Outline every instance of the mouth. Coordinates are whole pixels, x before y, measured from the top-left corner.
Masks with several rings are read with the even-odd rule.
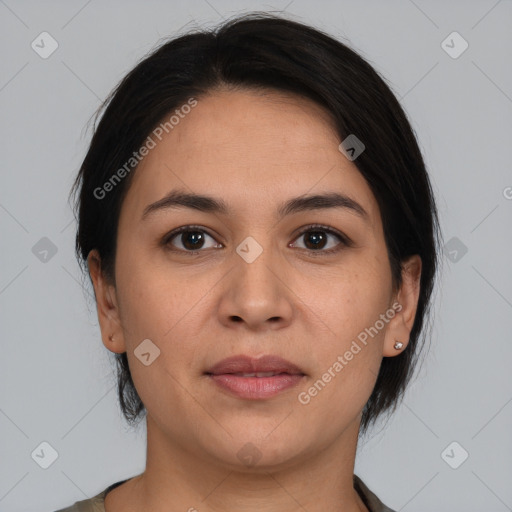
[[[258,359],[241,355],[222,360],[204,373],[222,390],[232,396],[248,400],[258,400],[267,399],[298,385],[306,375],[297,365],[277,356],[264,356]]]
[[[289,374],[286,372],[275,372],[269,371],[267,372],[243,373],[232,373],[231,375],[242,377],[255,377],[259,378],[268,377],[272,377],[278,375]]]

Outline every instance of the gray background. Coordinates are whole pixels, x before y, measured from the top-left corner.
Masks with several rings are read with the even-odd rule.
[[[0,203],[2,258],[0,269],[1,346],[0,375],[0,511],[51,511],[95,494],[113,482],[139,473],[144,467],[145,433],[129,431],[118,412],[114,375],[106,349],[102,346],[90,287],[81,288],[81,277],[73,252],[75,222],[66,198],[90,138],[86,122],[116,83],[160,38],[181,33],[197,24],[211,26],[232,15],[251,10],[281,10],[347,41],[384,75],[408,112],[424,153],[437,196],[447,249],[435,304],[435,321],[430,352],[398,411],[386,425],[380,425],[360,447],[355,471],[385,503],[398,511],[497,512],[512,510],[512,398],[510,321],[512,310],[511,238],[512,200],[510,150],[512,130],[511,1],[313,1],[239,2],[223,0],[194,0],[185,5],[175,2],[26,1],[0,0],[0,31],[2,58],[0,85],[2,160]],[[59,46],[51,56],[43,60],[30,45],[43,30],[49,32]],[[42,469],[30,455],[45,440],[60,454],[48,469]],[[455,30],[470,44],[467,50],[455,59],[448,54],[441,43]],[[42,237],[47,237],[58,251],[44,255]],[[461,50],[461,40],[448,41],[452,52]],[[464,448],[470,455],[456,470],[449,466],[460,464]],[[458,444],[453,451],[444,449],[455,440]]]

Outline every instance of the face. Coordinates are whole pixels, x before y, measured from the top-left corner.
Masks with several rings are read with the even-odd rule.
[[[245,451],[259,458],[258,466],[291,463],[331,445],[347,429],[357,429],[361,412],[372,391],[382,358],[400,354],[393,347],[395,340],[403,341],[405,350],[414,317],[418,293],[419,261],[412,259],[401,290],[394,291],[378,205],[363,176],[338,149],[340,141],[325,111],[308,100],[274,92],[263,93],[218,91],[202,98],[153,148],[138,167],[120,212],[115,269],[116,287],[107,284],[91,256],[90,267],[98,299],[100,322],[105,345],[114,352],[127,352],[134,384],[148,412],[148,422],[160,437],[204,459],[240,466]],[[223,359],[243,355],[256,359],[271,355],[291,362],[283,376],[237,376],[225,369],[212,378],[212,368]],[[213,201],[184,202],[177,193],[206,196]],[[173,201],[159,201],[174,192]]]

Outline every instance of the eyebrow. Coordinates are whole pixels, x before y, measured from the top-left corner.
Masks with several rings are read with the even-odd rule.
[[[288,200],[279,207],[277,211],[279,218],[299,212],[322,209],[337,208],[347,209],[356,214],[364,220],[369,222],[369,216],[365,209],[357,202],[346,195],[338,193],[321,194],[301,196]],[[209,213],[216,213],[226,215],[230,213],[229,207],[222,199],[209,196],[186,192],[178,190],[172,190],[165,196],[159,200],[147,206],[142,215],[141,220],[144,220],[157,211],[179,208],[187,208]]]

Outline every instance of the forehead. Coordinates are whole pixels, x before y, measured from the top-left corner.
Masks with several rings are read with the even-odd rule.
[[[181,116],[176,124],[162,133],[159,140],[153,136],[156,145],[144,158],[137,168],[123,206],[139,215],[149,203],[157,200],[174,188],[221,197],[241,212],[253,206],[259,208],[294,197],[320,191],[339,191],[356,198],[372,216],[378,214],[374,197],[366,182],[353,162],[348,161],[338,148],[340,141],[331,118],[323,108],[308,99],[272,91],[217,91],[197,99],[197,105]]]

